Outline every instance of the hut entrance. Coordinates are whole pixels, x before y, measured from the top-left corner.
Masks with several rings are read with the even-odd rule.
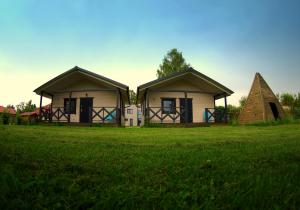
[[[274,117],[276,121],[279,117],[279,114],[276,104],[272,102],[269,103]]]

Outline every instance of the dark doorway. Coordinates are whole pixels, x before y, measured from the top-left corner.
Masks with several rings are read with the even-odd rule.
[[[133,126],[133,119],[130,118],[130,126]]]
[[[193,123],[193,110],[192,99],[188,98],[186,99],[187,101],[187,115],[185,114],[185,113],[181,115],[180,119],[180,123],[186,123],[184,122],[191,123]],[[180,98],[180,113],[183,113],[184,112],[185,104],[185,98]],[[185,121],[185,117],[187,116],[187,120],[188,121]]]
[[[91,123],[92,121],[92,112],[93,102],[93,98],[81,98],[80,101],[80,123]]]
[[[269,103],[274,117],[276,121],[279,117],[279,114],[276,104],[272,102]]]

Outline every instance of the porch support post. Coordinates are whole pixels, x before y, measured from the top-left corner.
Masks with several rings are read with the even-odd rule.
[[[214,96],[214,111],[216,108],[216,96]]]
[[[145,93],[146,95],[145,94],[146,100],[146,119],[148,120],[150,115],[149,104],[149,93],[148,88]]]
[[[144,118],[146,115],[146,98],[144,94],[143,107]]]
[[[227,97],[225,94],[224,100],[225,106],[224,115],[225,119],[225,123],[229,122],[228,121],[227,110]]]
[[[116,125],[117,123],[120,127],[121,123],[122,107],[123,104],[121,102],[120,97],[121,99],[120,95],[120,91],[121,90],[117,89],[116,94],[117,94],[116,101]]]
[[[70,118],[71,106],[71,102],[72,92],[69,92],[69,100],[68,113],[68,123],[70,123]]]
[[[53,100],[53,95],[51,95],[51,101],[49,113],[49,120],[48,118],[49,122],[52,122],[52,114]]]
[[[42,119],[42,103],[43,95],[43,91],[41,91],[40,96],[40,108],[39,112],[40,116],[39,115],[41,121]]]
[[[185,124],[189,123],[188,122],[188,112],[187,107],[188,109],[187,96],[187,92],[184,92],[185,102],[185,108],[184,106],[185,114]]]

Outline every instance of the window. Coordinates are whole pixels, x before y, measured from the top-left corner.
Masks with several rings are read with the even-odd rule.
[[[162,110],[162,114],[175,114],[176,112],[176,99],[174,98],[164,98],[164,100],[163,98],[161,102]]]
[[[133,114],[133,109],[127,109],[127,114]]]
[[[76,114],[76,98],[71,98],[71,100],[68,99],[70,98],[65,98],[64,101],[64,112],[67,114]],[[70,102],[70,107],[69,105]]]

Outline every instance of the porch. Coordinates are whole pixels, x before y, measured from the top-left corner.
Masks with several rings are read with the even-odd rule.
[[[65,107],[53,107],[49,109],[45,108],[41,108],[40,121],[45,122],[52,123],[50,122],[65,123],[88,123],[109,124],[117,124],[119,125],[121,121],[121,109],[117,107],[93,107],[87,110],[87,119],[86,117],[84,121],[81,120],[77,121],[71,121],[71,116],[70,112],[67,111]]]
[[[161,94],[155,99],[161,101],[161,106],[153,106],[153,103],[150,103],[150,97],[157,93],[158,91],[149,90],[145,92],[144,99],[144,103],[142,104],[142,108],[145,119],[145,124],[154,123],[172,123],[170,124],[179,123],[183,124],[200,123],[228,123],[227,99],[227,95],[225,94],[212,95],[203,93],[199,91],[176,91],[176,95],[173,95],[173,97],[161,97]],[[224,98],[224,108],[216,107],[216,100],[220,99]],[[159,91],[160,93],[164,92],[171,96],[170,92],[171,93],[175,93],[175,91]],[[204,101],[200,99],[203,99],[205,95],[210,99]],[[176,106],[177,103],[180,106]]]
[[[188,112],[183,108],[185,107],[175,107],[173,112],[171,113],[165,113],[164,114],[163,109],[168,108],[170,107],[148,107],[150,108],[146,108],[147,116],[146,114],[145,120],[146,124],[149,123],[161,123],[159,124],[168,123],[172,123],[170,124],[179,123],[190,124],[194,123],[192,117],[191,117],[187,114]],[[226,110],[225,109],[217,108],[205,108],[204,111],[204,115],[203,113],[204,118],[202,123],[227,123],[228,121],[228,115]]]

